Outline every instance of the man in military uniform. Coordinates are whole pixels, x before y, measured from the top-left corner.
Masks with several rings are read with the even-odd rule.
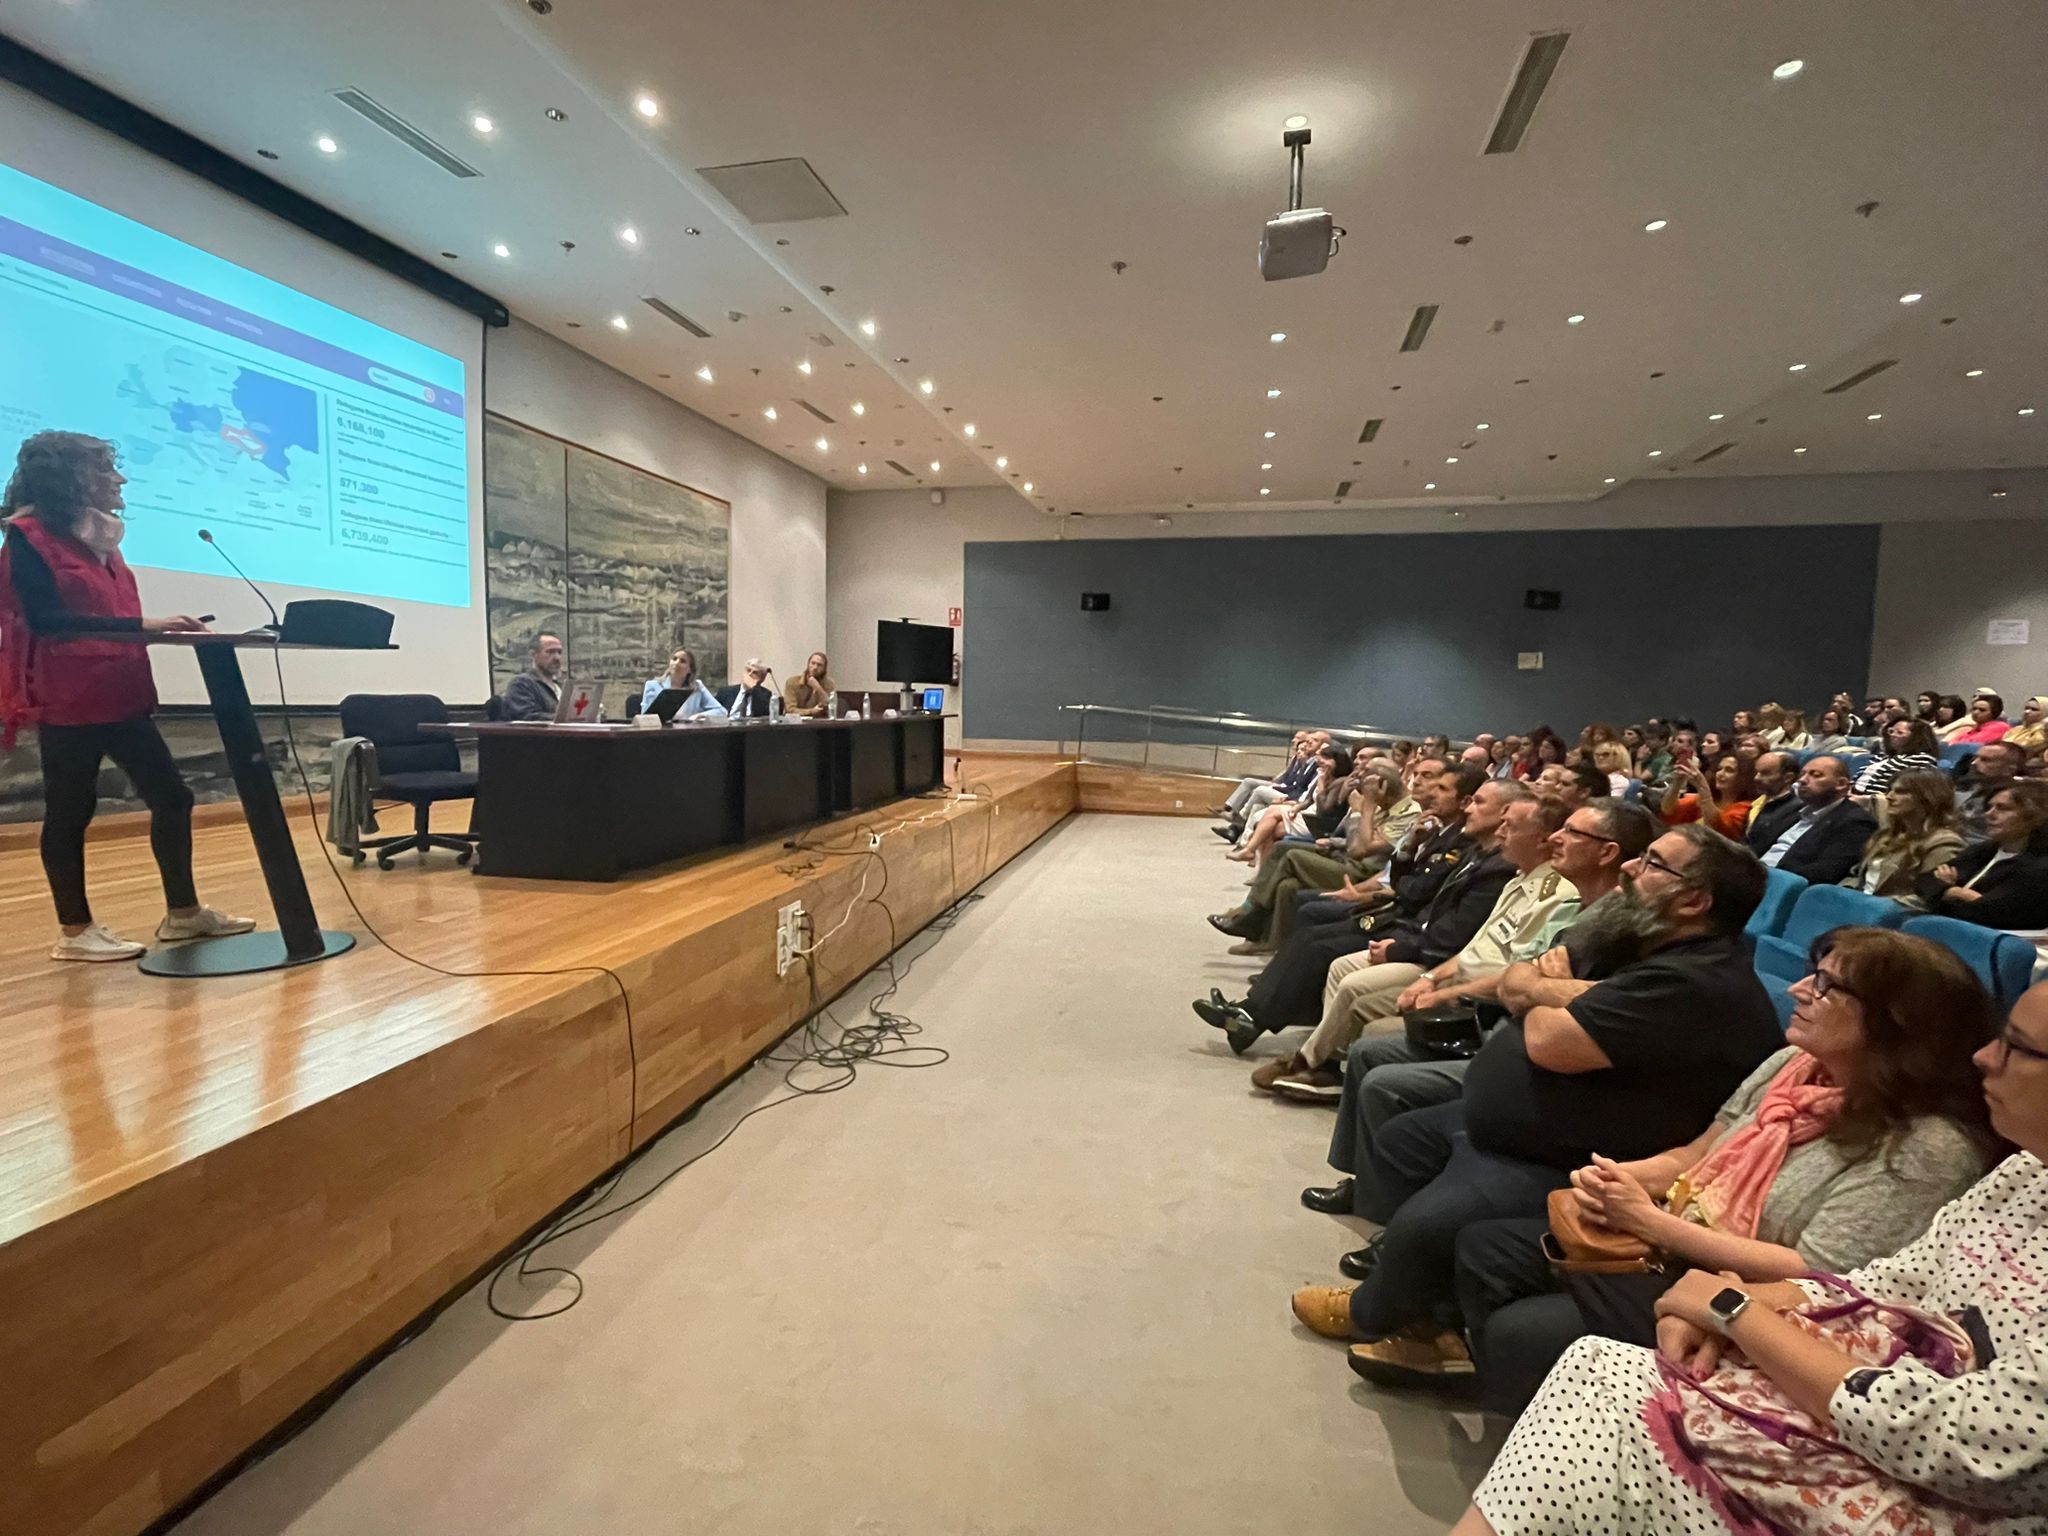
[[[1464,829],[1464,803],[1486,780],[1476,769],[1444,770],[1417,792],[1426,812],[1385,870],[1368,881],[1298,903],[1293,929],[1242,1002],[1231,1002],[1217,989],[1191,1005],[1203,1021],[1226,1032],[1232,1050],[1242,1055],[1264,1033],[1313,1022],[1318,1017],[1320,993],[1331,961],[1362,949],[1404,920],[1420,919],[1451,872],[1464,863],[1476,846]]]
[[[1578,894],[1548,863],[1548,837],[1563,820],[1562,808],[1540,800],[1524,786],[1494,780],[1472,798],[1465,827],[1480,843],[1479,854],[1446,880],[1424,921],[1411,936],[1396,934],[1332,963],[1326,978],[1322,1019],[1292,1061],[1276,1071],[1265,1065],[1253,1074],[1253,1084],[1295,1101],[1335,1103],[1342,1093],[1341,1061],[1348,1046],[1367,1028],[1399,1021],[1404,997],[1439,983],[1457,997],[1480,987],[1480,979],[1506,969],[1511,948],[1533,916],[1537,932],[1551,909]]]

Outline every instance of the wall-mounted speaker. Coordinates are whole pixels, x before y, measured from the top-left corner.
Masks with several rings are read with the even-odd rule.
[[[1082,592],[1081,597],[1081,607],[1084,612],[1105,612],[1111,608],[1111,594],[1104,592]]]
[[[1526,589],[1525,594],[1525,608],[1540,611],[1555,611],[1561,608],[1562,591],[1543,589]]]

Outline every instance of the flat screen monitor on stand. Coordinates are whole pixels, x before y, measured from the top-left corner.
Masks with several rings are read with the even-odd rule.
[[[954,674],[954,632],[950,627],[921,624],[905,619],[896,621],[878,621],[876,675],[879,680],[901,684],[908,691],[926,684],[951,682]],[[939,704],[931,704],[929,694],[907,700],[906,707],[943,710],[943,690],[939,691]]]

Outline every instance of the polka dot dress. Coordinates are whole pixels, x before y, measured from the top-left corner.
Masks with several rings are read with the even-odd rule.
[[[1965,1506],[1985,1518],[1971,1529],[2011,1536],[2048,1536],[2048,1168],[2030,1154],[2017,1154],[1938,1214],[1928,1233],[1914,1244],[1845,1278],[1866,1295],[1944,1312],[1978,1308],[1995,1349],[1992,1362],[1951,1381],[1915,1364],[1884,1373],[1864,1397],[1838,1389],[1829,1408],[1841,1440],[1886,1476]],[[1653,1533],[1716,1536],[1730,1529],[1706,1499],[1677,1477],[1649,1436],[1643,1405],[1663,1385],[1651,1350],[1588,1337],[1565,1353],[1509,1439],[1474,1500],[1499,1536],[1629,1536]],[[1953,1508],[1929,1521],[1931,1530],[1955,1529]]]

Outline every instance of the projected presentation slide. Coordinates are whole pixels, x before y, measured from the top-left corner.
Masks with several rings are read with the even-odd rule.
[[[471,525],[462,362],[0,164],[0,449],[9,461],[19,440],[46,427],[85,432],[115,441],[128,482],[125,557],[133,565],[214,576],[225,569],[196,533],[209,528],[257,581],[452,606],[470,604]]]

